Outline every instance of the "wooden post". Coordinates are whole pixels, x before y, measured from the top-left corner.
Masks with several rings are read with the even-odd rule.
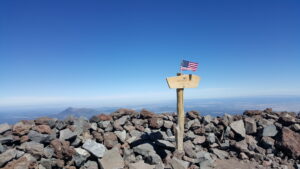
[[[200,81],[200,77],[199,76],[188,74],[190,75],[186,75],[179,73],[176,75],[178,76],[170,77],[166,79],[169,87],[175,89],[176,87],[177,95],[177,111],[178,119],[176,129],[176,147],[177,151],[182,152],[184,152],[183,144],[184,132],[184,123],[185,119],[184,106],[184,97],[183,99],[184,88],[194,88],[198,87],[199,81]]]
[[[176,147],[179,152],[183,152],[183,146],[184,128],[184,122],[185,118],[184,111],[184,107],[183,96],[184,88],[178,88],[177,91],[177,112],[178,118],[176,130]]]

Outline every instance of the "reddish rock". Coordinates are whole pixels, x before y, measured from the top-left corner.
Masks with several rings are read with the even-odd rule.
[[[298,158],[300,157],[300,134],[293,131],[288,128],[284,127],[282,130],[282,145],[286,150],[286,151],[290,152],[293,157]]]
[[[20,142],[23,143],[28,141],[29,139],[30,138],[26,135],[25,135],[21,137],[20,138]]]
[[[112,120],[112,116],[111,115],[101,114],[99,115],[97,115],[97,117],[99,120],[100,121],[108,121]]]
[[[33,158],[30,154],[26,154],[20,158],[16,160],[14,160],[10,162],[4,167],[1,169],[15,169],[32,168],[37,166],[35,162],[36,161],[34,157]]]
[[[261,115],[262,113],[262,111],[258,110],[247,110],[242,114],[249,116]]]
[[[113,118],[116,119],[117,119],[125,115],[134,115],[137,113],[133,110],[129,109],[125,109],[121,108],[123,109],[118,109],[116,112],[112,113]]]
[[[57,139],[51,141],[50,145],[54,148],[55,156],[60,159],[68,159],[72,158],[72,155],[75,154],[75,151],[73,147],[70,147],[70,143],[68,141],[64,141]]]
[[[38,126],[34,126],[33,129],[34,130],[40,133],[45,134],[51,134],[52,132],[51,128],[47,125],[36,125]]]
[[[34,125],[25,122],[25,123],[22,121],[17,123],[13,126],[12,130],[13,134],[21,136],[27,134],[32,127]]]
[[[93,137],[98,141],[96,142],[102,142],[103,140],[102,134],[96,131],[93,131],[92,133]]]
[[[136,129],[142,132],[144,132],[145,128],[143,126],[139,125],[135,126]]]
[[[189,111],[187,114],[187,116],[191,119],[197,119],[199,116],[199,112],[195,111]]]
[[[151,118],[155,116],[155,114],[154,113],[144,109],[142,111],[141,109],[140,116],[143,118]]]
[[[41,117],[35,120],[35,124],[40,125],[49,125],[52,129],[55,125],[56,121],[57,120],[52,118],[46,117]]]
[[[150,122],[150,126],[153,128],[156,128],[157,129],[162,127],[163,125],[163,119],[154,117],[152,119],[151,117],[149,124]]]
[[[198,135],[205,134],[205,128],[201,127],[202,128],[198,128],[194,130],[194,133]]]
[[[106,134],[105,132],[103,136],[104,140],[104,144],[107,148],[111,148],[115,145],[118,144],[118,140],[116,135],[112,132],[107,132]]]

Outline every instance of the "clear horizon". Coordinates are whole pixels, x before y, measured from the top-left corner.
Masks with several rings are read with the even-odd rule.
[[[83,2],[79,1],[17,1],[0,1],[0,107],[59,105],[97,104],[110,105],[135,103],[139,104],[165,101],[175,99],[175,91],[168,88],[165,78],[176,74],[182,59],[198,62],[199,66],[198,71],[194,73],[202,78],[198,89],[187,89],[185,93],[185,99],[213,98],[255,97],[262,96],[300,96],[299,80],[300,68],[300,1],[257,1],[189,1],[116,1],[119,3],[96,1]]]

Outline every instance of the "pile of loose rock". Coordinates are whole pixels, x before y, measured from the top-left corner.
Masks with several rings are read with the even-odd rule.
[[[260,163],[257,168],[285,168],[289,165],[299,169],[300,149],[300,115],[289,112],[273,112],[271,108],[263,111],[245,111],[243,115],[225,115],[221,117],[201,116],[197,111],[191,111],[186,114],[184,145],[184,153],[175,151],[175,133],[177,118],[175,113],[156,114],[145,110],[138,112],[131,110],[121,109],[109,115],[102,114],[95,116],[90,119],[70,117],[64,120],[43,117],[30,121],[21,121],[13,125],[0,124],[0,168],[11,169],[28,168],[49,169],[53,168],[78,169],[96,169],[100,168],[107,169],[127,168],[132,169],[160,169],[164,168],[181,169],[213,168],[217,159],[227,159],[234,158],[245,161],[255,161]]]

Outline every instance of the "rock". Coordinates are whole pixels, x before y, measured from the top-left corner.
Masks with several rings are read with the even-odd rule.
[[[245,125],[246,134],[253,134],[257,132],[257,128],[255,120],[252,118],[246,118],[244,119]]]
[[[101,168],[106,169],[113,169],[124,168],[124,161],[120,153],[118,148],[114,148],[105,152],[103,157],[99,161],[99,165],[100,163]]]
[[[56,139],[54,140],[52,140],[50,144],[53,147],[55,155],[58,159],[70,159],[75,153],[75,152],[74,148],[70,146],[70,142],[62,140]]]
[[[249,159],[249,157],[243,152],[242,151],[239,155],[240,158],[244,160]]]
[[[173,169],[187,169],[189,165],[189,163],[185,161],[178,159],[174,157],[173,157],[170,162],[171,165]]]
[[[41,165],[46,169],[52,169],[52,161],[53,160],[49,159],[42,158],[40,161]]]
[[[22,144],[19,148],[19,149],[24,150],[29,153],[36,157],[42,157],[44,154],[44,145],[33,141],[29,142],[26,142]]]
[[[116,131],[114,132],[117,137],[118,137],[120,141],[124,143],[126,139],[126,131],[124,130],[120,131]]]
[[[38,126],[34,126],[33,129],[34,130],[42,134],[51,134],[52,132],[51,128],[47,125],[36,125]]]
[[[106,134],[105,132],[103,136],[104,140],[104,144],[107,148],[111,148],[115,146],[117,143],[118,145],[118,140],[116,135],[112,132],[106,132]]]
[[[14,140],[12,135],[8,135],[8,136],[1,137],[0,135],[0,144],[3,144],[12,143]]]
[[[276,135],[278,131],[277,130],[275,125],[267,125],[269,126],[264,127],[263,131],[262,136],[272,137]]]
[[[148,143],[143,143],[145,144],[141,144],[133,148],[133,150],[134,152],[139,154],[145,157],[147,162],[151,164],[157,164],[161,162],[161,160],[160,156],[157,155],[152,145]]]
[[[75,152],[76,152],[74,156],[73,155],[74,162],[75,160],[75,165],[78,167],[82,166],[87,159],[89,156],[90,158],[90,154],[85,150],[81,148],[75,148]]]
[[[37,160],[29,154],[25,154],[25,155],[18,159],[10,162],[2,169],[26,169],[30,167],[33,168],[34,165],[32,164]]]
[[[174,123],[171,121],[164,121],[164,127],[169,129],[172,128],[172,127]]]
[[[230,124],[230,126],[233,130],[234,131],[241,136],[244,137],[246,136],[246,131],[245,129],[243,120],[238,120],[240,121],[235,121]]]
[[[210,143],[210,144],[215,143],[215,134],[213,133],[208,133],[206,140]]]
[[[145,161],[140,160],[142,161],[139,161],[135,163],[131,163],[128,165],[129,169],[154,169],[155,167],[155,165],[150,165],[143,162]]]
[[[293,124],[291,128],[295,131],[299,132],[300,130],[300,124],[294,124],[294,126]]]
[[[198,118],[200,113],[196,111],[190,111],[187,113],[187,117],[189,117],[191,119],[197,119]]]
[[[0,134],[1,134],[7,131],[11,130],[11,126],[9,124],[5,123],[4,124],[0,124]]]
[[[234,145],[235,148],[240,152],[248,152],[249,150],[248,149],[248,145],[245,140],[241,140],[243,141],[236,142]]]
[[[261,142],[262,147],[266,149],[271,148],[274,146],[275,140],[270,137],[262,137]]]
[[[71,130],[67,128],[65,129],[60,131],[60,134],[59,139],[62,140],[69,140],[73,139],[78,135],[76,133],[71,131]]]
[[[155,117],[154,117],[150,119],[150,125],[149,123],[150,127],[155,128],[157,129],[162,127],[164,123],[163,119]]]
[[[203,121],[205,125],[210,123],[212,121],[212,117],[209,115],[207,115],[203,117]]]
[[[243,114],[248,116],[261,115],[262,113],[262,111],[258,110],[246,110]]]
[[[41,143],[48,143],[52,140],[51,139],[50,135],[46,134],[42,134],[32,130],[31,129],[28,135],[29,139],[36,142]]]
[[[106,147],[102,144],[98,143],[93,140],[88,139],[88,140],[85,141],[82,147],[87,150],[87,151],[91,153],[95,156],[99,158],[102,157],[103,157],[104,154],[106,150]]]
[[[27,134],[30,130],[33,125],[31,124],[20,122],[16,123],[14,126],[13,124],[12,131],[15,135],[17,135],[21,136]]]
[[[288,128],[284,127],[282,130],[282,145],[285,149],[286,151],[291,153],[290,155],[296,158],[299,158],[300,156],[300,134],[295,132],[294,132]]]
[[[49,128],[51,128],[55,127],[57,119],[55,119],[47,117],[43,117],[36,119],[35,122],[37,125],[47,125],[51,127]]]
[[[196,136],[194,140],[193,141],[194,144],[198,144],[198,145],[202,144],[206,141],[206,137],[204,136]]]
[[[191,158],[196,158],[196,156],[197,158],[196,153],[193,148],[194,148],[194,146],[190,140],[185,142],[184,141],[183,149],[184,147],[184,151],[187,156]]]
[[[56,128],[60,130],[64,129],[67,125],[65,121],[57,120],[55,126]]]
[[[141,109],[140,116],[143,118],[147,118],[145,119],[150,118],[151,118],[155,116],[155,113],[148,111],[144,109],[142,111]]]
[[[215,148],[211,149],[211,150],[219,159],[224,160],[222,159],[227,159],[229,157],[229,153],[225,151],[220,150]]]
[[[98,166],[97,162],[93,161],[89,161],[85,163],[84,166],[83,166],[79,169],[99,169]]]
[[[154,143],[157,145],[161,147],[175,149],[175,145],[168,141],[164,140],[158,140]]]
[[[5,164],[13,159],[17,156],[17,150],[15,149],[10,149],[4,152],[5,153],[0,154],[0,167],[4,166],[4,164]]]

